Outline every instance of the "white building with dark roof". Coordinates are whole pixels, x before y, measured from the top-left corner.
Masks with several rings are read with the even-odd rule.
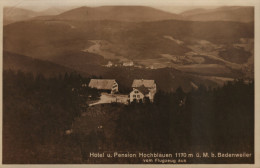
[[[133,90],[134,91],[130,92],[129,98],[130,102],[133,102],[135,100],[138,102],[142,100],[143,102],[145,98],[149,98],[150,101],[153,102],[156,91],[156,84],[154,80],[134,79],[132,86]]]
[[[111,93],[115,93],[118,92],[118,84],[115,79],[91,79],[89,85],[90,88],[95,88],[99,90],[110,91]]]

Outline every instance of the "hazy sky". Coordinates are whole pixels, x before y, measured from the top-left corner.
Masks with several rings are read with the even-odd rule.
[[[17,7],[24,8],[36,11],[39,11],[47,9],[52,7],[56,7],[64,9],[70,9],[81,6],[86,6],[93,7],[97,6],[120,5],[134,5],[149,6],[157,8],[166,11],[174,13],[179,13],[188,10],[196,8],[203,8],[210,9],[226,5],[232,5],[232,3],[223,3],[225,2],[229,2],[231,1],[217,0],[204,0],[195,0],[197,1],[191,0],[148,0],[3,0],[5,6]],[[239,2],[239,0],[235,1]]]

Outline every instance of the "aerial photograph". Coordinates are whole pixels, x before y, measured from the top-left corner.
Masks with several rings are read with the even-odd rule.
[[[254,6],[185,6],[141,5],[91,5],[83,2],[82,4],[33,6],[28,5],[4,6],[3,10],[2,91],[3,98],[2,119],[2,164],[200,164],[255,164],[255,76],[254,67],[255,25]]]

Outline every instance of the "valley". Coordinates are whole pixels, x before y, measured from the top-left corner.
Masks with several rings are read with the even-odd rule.
[[[152,71],[164,72],[168,75],[174,71],[173,75],[180,74],[184,74],[176,84],[186,88],[192,88],[191,82],[195,85],[212,83],[219,86],[221,79],[250,78],[254,77],[254,22],[223,21],[221,20],[197,21],[191,21],[184,17],[193,14],[197,14],[199,11],[178,15],[172,14],[148,7],[136,6],[123,7],[121,6],[104,6],[95,8],[83,7],[73,9],[60,14],[48,16],[38,16],[26,21],[12,23],[4,26],[3,31],[3,50],[9,53],[15,53],[41,61],[48,61],[66,68],[90,75],[95,75],[105,77],[116,78],[114,71],[120,69],[118,77],[122,78],[124,75],[143,78],[157,78]],[[16,65],[22,68],[17,61],[13,66],[4,66],[12,69]],[[177,88],[177,86],[172,86],[167,88],[171,90]],[[136,13],[127,13],[134,8]],[[243,10],[238,7],[231,10]],[[9,57],[9,62],[4,64],[12,65]],[[114,17],[120,12],[121,16]],[[187,80],[189,84],[182,84]],[[136,72],[140,74],[148,74],[146,75],[137,75]],[[219,8],[218,12],[225,9]],[[156,18],[152,19],[156,14]],[[194,78],[198,78],[195,82]]]

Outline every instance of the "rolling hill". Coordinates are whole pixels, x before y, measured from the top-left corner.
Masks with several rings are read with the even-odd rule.
[[[195,15],[199,13],[206,13],[210,11],[198,9],[184,13],[182,17],[148,7],[134,6],[105,6],[93,8],[85,7],[78,8],[53,16],[36,17],[30,20],[8,24],[3,27],[3,47],[6,52],[17,53],[39,60],[48,61],[71,69],[90,74],[108,76],[105,72],[110,72],[111,69],[103,67],[110,61],[114,64],[118,63],[122,64],[128,61],[133,61],[134,65],[145,68],[149,70],[156,69],[172,68],[184,73],[188,73],[194,75],[203,75],[208,80],[217,77],[222,77],[235,78],[239,76],[253,77],[254,63],[254,22],[214,21],[191,21],[181,20],[185,17]],[[230,7],[224,8],[214,9],[218,11],[224,10],[228,11]],[[241,10],[237,6],[230,10]],[[180,83],[184,85],[185,81]],[[186,85],[190,86],[190,82]],[[191,82],[196,85],[196,82]]]
[[[254,38],[254,23],[223,22],[202,22],[180,21],[175,20],[137,23],[120,22],[110,21],[91,21],[87,22],[67,21],[42,21],[35,20],[31,21],[15,23],[10,25],[4,26],[4,49],[12,52],[19,53],[33,57],[37,56],[39,59],[43,59],[57,55],[59,53],[63,53],[71,50],[74,51],[81,51],[93,44],[88,40],[106,40],[113,44],[112,50],[125,57],[130,58],[157,58],[162,52],[181,55],[191,50],[187,46],[197,40],[206,40],[216,44],[225,44],[238,42],[240,38]],[[184,44],[179,44],[175,41],[169,40],[163,36],[169,36],[184,42]]]
[[[40,74],[40,73],[46,76],[51,76],[68,73],[75,72],[75,70],[67,67],[56,64],[52,62],[35,59],[23,55],[7,52],[8,51],[4,51],[3,54],[3,70],[12,70],[17,71],[19,70],[25,72],[31,72],[34,74]],[[82,75],[87,76],[87,73],[81,72],[80,72]]]
[[[169,54],[175,56],[184,56],[188,53],[194,51],[194,47],[197,43],[202,45],[201,40],[207,41],[207,43],[224,48],[226,44],[239,43],[241,38],[254,38],[254,23],[224,22],[217,21],[215,22],[203,22],[183,21],[171,20],[150,22],[136,23],[109,21],[53,21],[31,20],[33,21],[21,22],[4,26],[4,49],[11,52],[18,53],[32,57],[45,60],[57,60],[56,57],[65,53],[73,53],[83,51],[94,45],[92,40],[99,40],[103,41],[102,45],[96,50],[100,50],[112,53],[118,58],[123,57],[127,59],[139,61],[150,59],[157,59],[162,58],[160,54]],[[93,54],[100,55],[99,51],[91,51],[95,53],[87,53],[84,55],[89,55]],[[101,56],[107,59],[108,56],[105,54]],[[78,54],[75,54],[75,62]],[[107,46],[103,45],[107,41]],[[99,62],[101,64],[106,62]]]
[[[254,7],[245,6],[247,7],[239,6],[224,6],[226,7],[221,7],[214,9],[204,9],[198,8],[200,9],[194,9],[181,13],[181,14],[185,19],[195,21],[227,21],[246,22],[250,22],[254,21]]]

